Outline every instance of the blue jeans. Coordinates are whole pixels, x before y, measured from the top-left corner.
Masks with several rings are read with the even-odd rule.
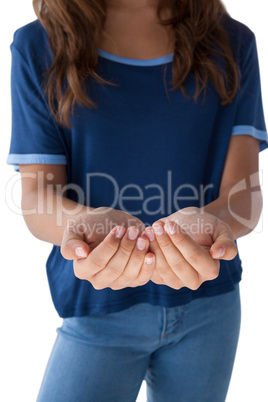
[[[50,357],[39,393],[37,402],[135,402],[143,380],[147,382],[147,402],[224,402],[226,397],[231,376],[239,336],[241,315],[239,283],[235,290],[221,295],[196,299],[185,305],[173,307],[154,306],[147,303],[141,303],[124,310],[102,316],[75,317],[64,319],[61,328],[57,328],[57,338]]]

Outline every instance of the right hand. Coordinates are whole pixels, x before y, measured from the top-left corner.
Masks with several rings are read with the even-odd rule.
[[[86,258],[90,252],[96,248],[104,239],[111,230],[111,229],[117,225],[121,225],[127,229],[128,227],[133,226],[137,227],[142,233],[145,228],[145,225],[141,220],[126,212],[107,207],[99,207],[89,213],[82,215],[75,219],[70,219],[64,231],[61,246],[61,253],[64,258],[68,260],[72,260],[82,258]]]
[[[142,286],[150,280],[153,274],[155,266],[155,257],[153,253],[147,253],[149,246],[149,241],[146,235],[139,236],[139,230],[135,227],[130,227],[126,230],[123,226],[115,226],[100,244],[89,254],[87,258],[79,259],[75,259],[73,264],[75,276],[83,280],[88,280],[93,286],[97,290],[109,287],[114,290],[130,287]],[[147,263],[148,259],[152,263]],[[139,246],[143,244],[143,248]]]

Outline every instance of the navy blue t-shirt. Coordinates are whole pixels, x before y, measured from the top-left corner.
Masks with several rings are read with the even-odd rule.
[[[268,147],[268,140],[263,110],[256,41],[254,33],[244,24],[227,16],[224,20],[233,50],[241,70],[241,87],[231,104],[222,105],[218,94],[212,84],[208,84],[205,100],[201,94],[196,104],[192,98],[195,92],[195,82],[192,70],[184,83],[189,97],[185,98],[180,90],[171,91],[172,67],[173,54],[150,60],[141,60],[118,57],[99,49],[97,73],[104,78],[117,84],[113,86],[98,83],[89,77],[86,82],[86,90],[97,105],[96,109],[76,106],[70,129],[60,127],[52,117],[42,87],[43,73],[51,66],[52,60],[45,31],[38,20],[24,26],[16,31],[11,45],[12,57],[11,85],[12,91],[12,132],[10,149],[7,161],[18,171],[18,164],[67,164],[67,183],[72,183],[82,190],[82,196],[74,188],[67,193],[70,199],[92,207],[108,206],[126,211],[139,218],[148,225],[182,208],[190,206],[200,207],[217,199],[224,165],[231,136],[245,134],[258,138],[261,151]],[[241,280],[242,267],[239,254],[231,261],[220,260],[220,275],[214,280],[204,282],[196,292],[185,287],[178,290],[151,282],[139,287],[129,287],[119,290],[108,288],[97,290],[87,281],[76,278],[73,271],[73,262],[63,259],[58,246],[53,246],[46,265],[49,284],[53,301],[58,314],[62,317],[103,314],[123,310],[134,304],[144,302],[167,307],[188,303],[194,298],[217,295],[234,289],[234,284]]]

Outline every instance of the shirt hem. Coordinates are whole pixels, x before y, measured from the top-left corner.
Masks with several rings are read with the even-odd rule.
[[[268,135],[266,130],[261,130],[257,129],[253,126],[247,125],[236,125],[238,126],[233,126],[232,135],[249,135],[259,140],[259,153],[267,148],[268,148]]]
[[[143,303],[148,303],[154,305],[159,305],[165,307],[173,307],[190,303],[193,300],[204,297],[210,297],[215,296],[229,292],[235,289],[235,284],[241,281],[242,272],[232,277],[231,281],[226,282],[213,286],[202,287],[194,291],[171,295],[163,295],[150,292],[144,292],[136,293],[123,300],[116,302],[112,302],[107,305],[103,304],[89,303],[65,308],[54,303],[54,305],[58,313],[61,318],[67,318],[75,316],[98,315],[104,315],[126,309],[136,304]]]
[[[59,154],[16,154],[10,153],[7,158],[6,163],[14,166],[15,171],[19,171],[19,164],[67,164],[67,160],[65,155]]]

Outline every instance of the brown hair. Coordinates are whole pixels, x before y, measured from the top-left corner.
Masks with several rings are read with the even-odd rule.
[[[105,83],[111,85],[117,85],[105,80],[95,72],[98,60],[98,42],[101,37],[106,17],[106,7],[105,0],[33,0],[34,11],[47,33],[49,44],[53,57],[53,64],[47,72],[47,77],[45,89],[52,114],[58,123],[70,128],[70,112],[73,114],[75,104],[91,108],[97,106],[85,92],[85,78],[90,76],[99,83]],[[227,34],[221,23],[222,17],[228,13],[220,0],[159,0],[157,15],[160,24],[171,27],[175,35],[174,57],[172,67],[172,90],[179,89],[187,96],[183,83],[193,67],[196,83],[195,102],[203,89],[205,93],[208,80],[211,80],[219,95],[223,105],[231,102],[235,96],[238,85],[239,69],[231,49]],[[161,20],[161,11],[168,5],[172,11],[170,19]],[[213,56],[221,56],[224,64],[224,70],[213,60]]]

